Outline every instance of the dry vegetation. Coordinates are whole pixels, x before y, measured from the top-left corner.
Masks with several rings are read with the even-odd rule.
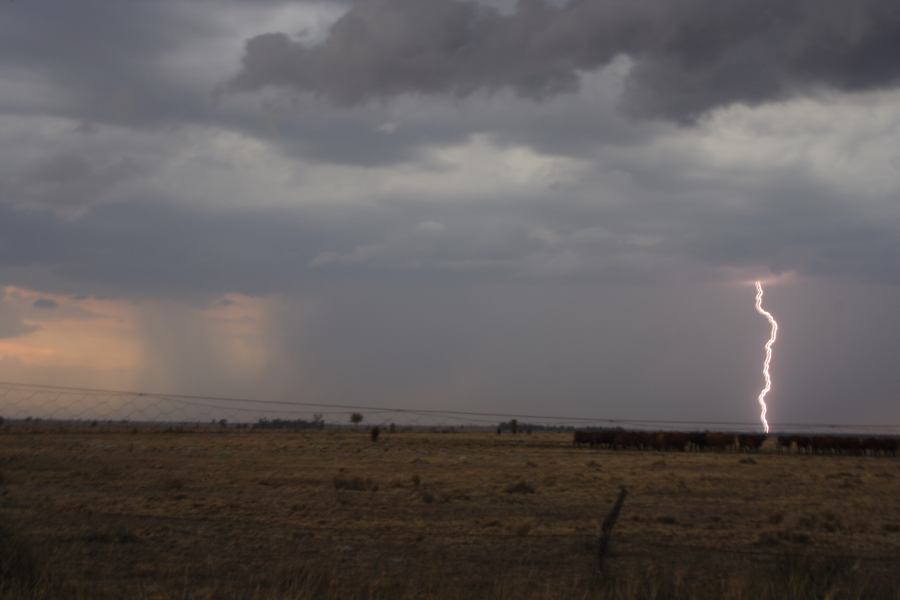
[[[571,434],[532,435],[384,433],[375,444],[364,431],[163,433],[159,432],[0,432],[0,597],[133,598],[685,598],[900,597],[900,458],[721,453],[614,452],[571,447]],[[613,554],[596,575],[594,545],[598,528],[621,486],[630,491],[613,535]]]

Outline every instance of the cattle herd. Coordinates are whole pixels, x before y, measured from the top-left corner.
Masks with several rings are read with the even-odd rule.
[[[623,449],[667,451],[700,451],[713,450],[758,451],[769,436],[762,434],[711,432],[659,432],[616,430],[600,430],[596,431],[575,431],[573,444],[619,450]],[[776,435],[775,446],[779,452],[793,452],[815,454],[842,454],[872,456],[896,456],[900,442],[897,437],[859,437],[839,435]]]

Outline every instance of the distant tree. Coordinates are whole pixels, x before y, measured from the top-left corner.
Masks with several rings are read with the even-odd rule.
[[[511,419],[509,423],[511,432],[515,435],[518,431],[518,423],[517,419]]]
[[[221,418],[218,423],[221,428],[225,428],[228,426],[228,422],[227,419]]]
[[[497,435],[501,435],[502,433],[502,424],[496,428],[496,431]]]
[[[362,422],[364,418],[362,414],[357,412],[353,412],[350,417],[350,421],[355,425],[357,425]]]
[[[380,427],[376,426],[372,428],[371,433],[371,438],[372,442],[377,442],[378,438],[380,434]]]
[[[324,418],[322,413],[313,413],[313,426],[320,429],[324,428]]]

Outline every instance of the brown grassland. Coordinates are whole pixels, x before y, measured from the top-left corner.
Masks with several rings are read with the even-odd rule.
[[[95,432],[0,430],[0,598],[684,598],[900,598],[900,459],[881,457],[782,455],[767,447],[758,453],[671,453],[574,449],[570,434],[386,433],[374,444],[365,431]],[[599,569],[596,558],[597,533],[621,486],[629,491],[612,536],[611,553]]]

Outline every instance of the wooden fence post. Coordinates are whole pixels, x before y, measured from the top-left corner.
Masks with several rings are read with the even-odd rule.
[[[598,574],[602,570],[603,562],[609,550],[612,531],[622,507],[627,493],[625,486],[620,488],[619,494],[612,508],[604,520],[601,526],[601,530],[598,542],[597,555],[597,570]]]

